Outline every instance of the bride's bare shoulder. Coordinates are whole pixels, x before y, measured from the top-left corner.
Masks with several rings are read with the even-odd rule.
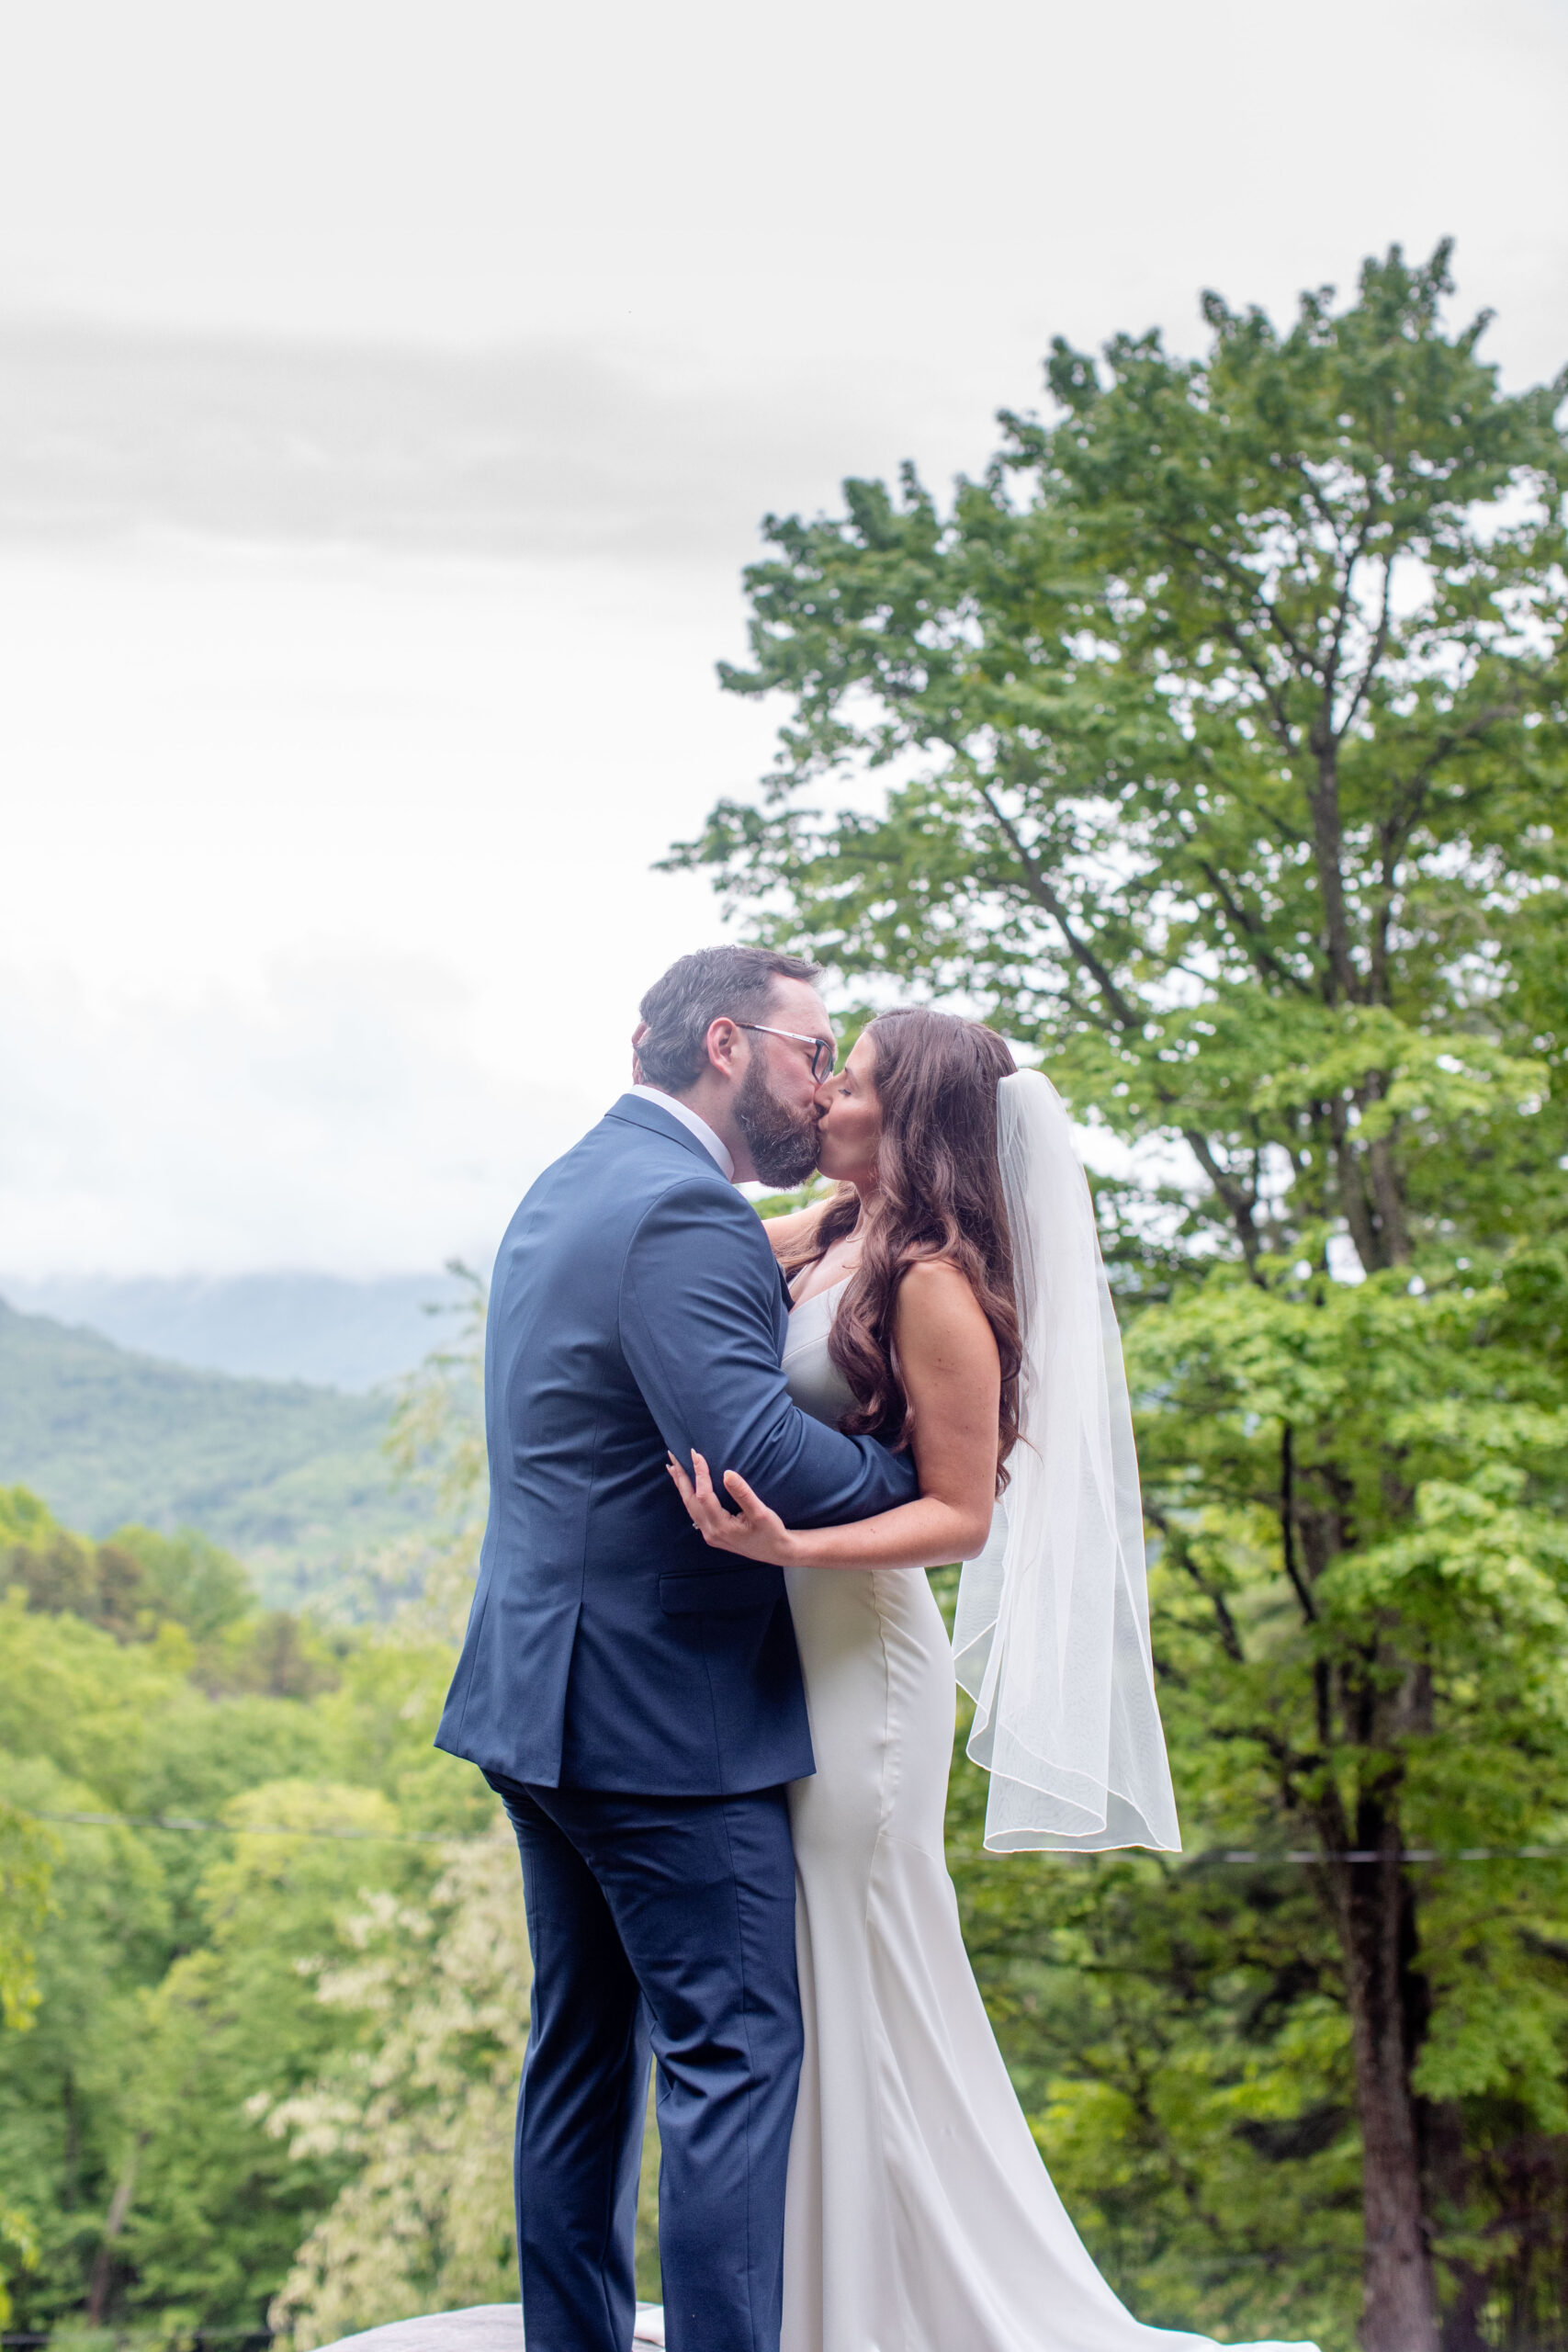
[[[907,1359],[913,1351],[949,1356],[955,1351],[964,1357],[995,1352],[995,1340],[987,1319],[968,1277],[952,1259],[935,1256],[916,1259],[908,1265],[899,1283],[895,1312],[899,1354]]]

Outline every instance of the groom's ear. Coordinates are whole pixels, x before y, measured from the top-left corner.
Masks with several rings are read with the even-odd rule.
[[[649,1023],[640,1020],[632,1035],[631,1043],[633,1050],[632,1069],[634,1084],[643,1083],[643,1074],[637,1048],[643,1037],[648,1034]]]
[[[707,1065],[728,1077],[734,1077],[737,1053],[741,1042],[739,1026],[730,1016],[718,1016],[709,1024],[705,1040],[705,1055]]]

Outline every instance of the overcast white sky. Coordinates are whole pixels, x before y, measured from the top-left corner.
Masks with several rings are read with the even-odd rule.
[[[718,695],[712,662],[740,649],[739,574],[764,510],[827,504],[840,477],[917,458],[934,483],[986,458],[997,405],[1032,403],[1051,334],[1085,343],[1154,323],[1190,349],[1201,286],[1285,312],[1302,284],[1350,281],[1366,251],[1457,235],[1461,309],[1497,309],[1490,348],[1517,385],[1568,358],[1568,7],[1560,0],[1328,0],[1328,5],[968,0],[558,8],[514,0],[11,0],[0,25],[0,1272],[394,1269],[489,1247],[530,1174],[617,1089],[636,996],[667,959],[719,930],[705,888],[648,873],[654,856],[765,763],[773,718]]]

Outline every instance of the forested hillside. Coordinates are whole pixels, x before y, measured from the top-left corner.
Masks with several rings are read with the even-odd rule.
[[[299,1383],[277,1384],[202,1373],[120,1349],[93,1331],[17,1312],[0,1301],[0,1481],[20,1481],[43,1496],[64,1521],[98,1536],[131,1519],[165,1532],[193,1525],[244,1559],[259,1592],[278,1603],[329,1597],[351,1612],[376,1603],[362,1573],[373,1552],[419,1530],[427,1515],[423,1496],[396,1484],[384,1450],[392,1407],[386,1396],[349,1396]]]

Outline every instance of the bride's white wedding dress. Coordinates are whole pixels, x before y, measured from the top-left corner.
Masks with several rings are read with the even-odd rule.
[[[1140,2325],[1099,2274],[1052,2185],[1014,2093],[967,1960],[942,1842],[955,1700],[954,1667],[945,1627],[923,1571],[787,1569],[818,1770],[789,1790],[797,1876],[796,1932],[806,2049],[788,2170],[782,2352],[1190,2352],[1207,2339]],[[815,1418],[836,1424],[852,1400],[827,1345],[842,1284],[806,1299],[793,1313],[783,1364],[794,1399]]]

